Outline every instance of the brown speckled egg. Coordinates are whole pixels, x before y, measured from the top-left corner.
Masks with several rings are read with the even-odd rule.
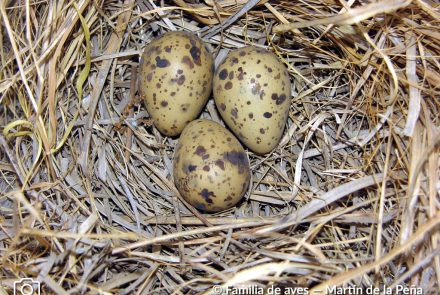
[[[240,143],[227,129],[215,122],[204,119],[200,119],[190,122],[183,131],[178,142],[174,155],[173,174],[175,185],[185,200],[198,209],[207,212],[218,212],[232,207],[237,204],[247,190],[250,180],[250,169],[248,157]]]
[[[181,133],[186,125],[197,117],[204,106],[211,93],[214,68],[213,58],[201,40],[194,35],[184,32],[167,32],[146,46],[142,56],[140,66],[139,87],[140,93],[145,102],[147,110],[152,118],[157,129],[162,133],[168,136],[175,136]]]
[[[217,69],[213,81],[215,103],[224,121],[236,135],[248,148],[257,153],[262,154],[269,152],[276,147],[282,136],[287,121],[291,98],[291,82],[285,65],[270,51],[250,46],[231,51]]]

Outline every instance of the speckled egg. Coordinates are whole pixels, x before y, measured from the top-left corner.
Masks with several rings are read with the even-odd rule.
[[[212,90],[212,81],[214,70],[213,58],[201,40],[194,35],[184,32],[167,32],[146,46],[143,53],[140,64],[139,91],[145,102],[147,110],[152,118],[157,129],[166,136],[175,136],[180,134],[186,125],[197,117],[204,106]]]
[[[250,169],[248,157],[240,143],[230,132],[218,123],[204,119],[200,119],[190,122],[183,131],[177,145],[174,156],[173,169],[173,174],[175,185],[185,200],[198,209],[207,212],[218,212],[232,207],[237,204],[247,190],[250,180]]]
[[[250,46],[231,51],[217,69],[213,81],[215,103],[224,121],[236,135],[248,148],[257,153],[262,154],[272,151],[276,147],[282,136],[287,121],[291,98],[291,82],[285,65],[270,51]]]

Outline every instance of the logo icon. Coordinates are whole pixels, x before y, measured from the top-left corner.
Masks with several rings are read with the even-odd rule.
[[[39,295],[40,293],[40,282],[36,281],[31,278],[23,278],[18,281],[14,281],[14,295]]]

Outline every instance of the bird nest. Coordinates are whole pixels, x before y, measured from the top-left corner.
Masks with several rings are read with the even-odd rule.
[[[189,0],[159,1],[143,0],[66,2],[67,1],[1,1],[0,6],[1,63],[0,80],[0,221],[0,291],[4,295],[34,279],[30,287],[40,286],[41,294],[264,294],[311,294],[379,291],[406,294],[437,294],[440,284],[439,120],[440,106],[440,10],[438,2],[428,0],[345,1]],[[229,51],[250,44],[273,51],[287,67],[292,83],[292,98],[289,115],[281,141],[273,151],[263,156],[248,151],[252,177],[250,187],[242,201],[234,208],[213,215],[200,212],[186,204],[175,188],[172,177],[173,155],[177,139],[161,135],[154,126],[138,93],[136,78],[142,49],[154,38],[165,32],[182,30],[196,34],[208,44],[217,66]],[[222,122],[211,98],[200,117]]]

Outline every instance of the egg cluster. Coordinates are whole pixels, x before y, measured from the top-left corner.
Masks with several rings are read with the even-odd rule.
[[[175,151],[173,166],[173,178],[179,192],[191,205],[205,212],[218,212],[232,207],[237,204],[247,190],[250,180],[250,170],[248,157],[240,142],[256,153],[264,154],[273,150],[281,139],[288,116],[291,97],[291,87],[289,75],[283,63],[270,51],[250,46],[231,51],[215,71],[212,56],[202,41],[194,35],[183,32],[170,32],[164,34],[147,45],[142,55],[140,67],[139,90],[156,128],[166,136],[176,136],[181,134]],[[235,135],[219,124],[206,119],[196,120],[208,100],[211,92],[222,119]]]

